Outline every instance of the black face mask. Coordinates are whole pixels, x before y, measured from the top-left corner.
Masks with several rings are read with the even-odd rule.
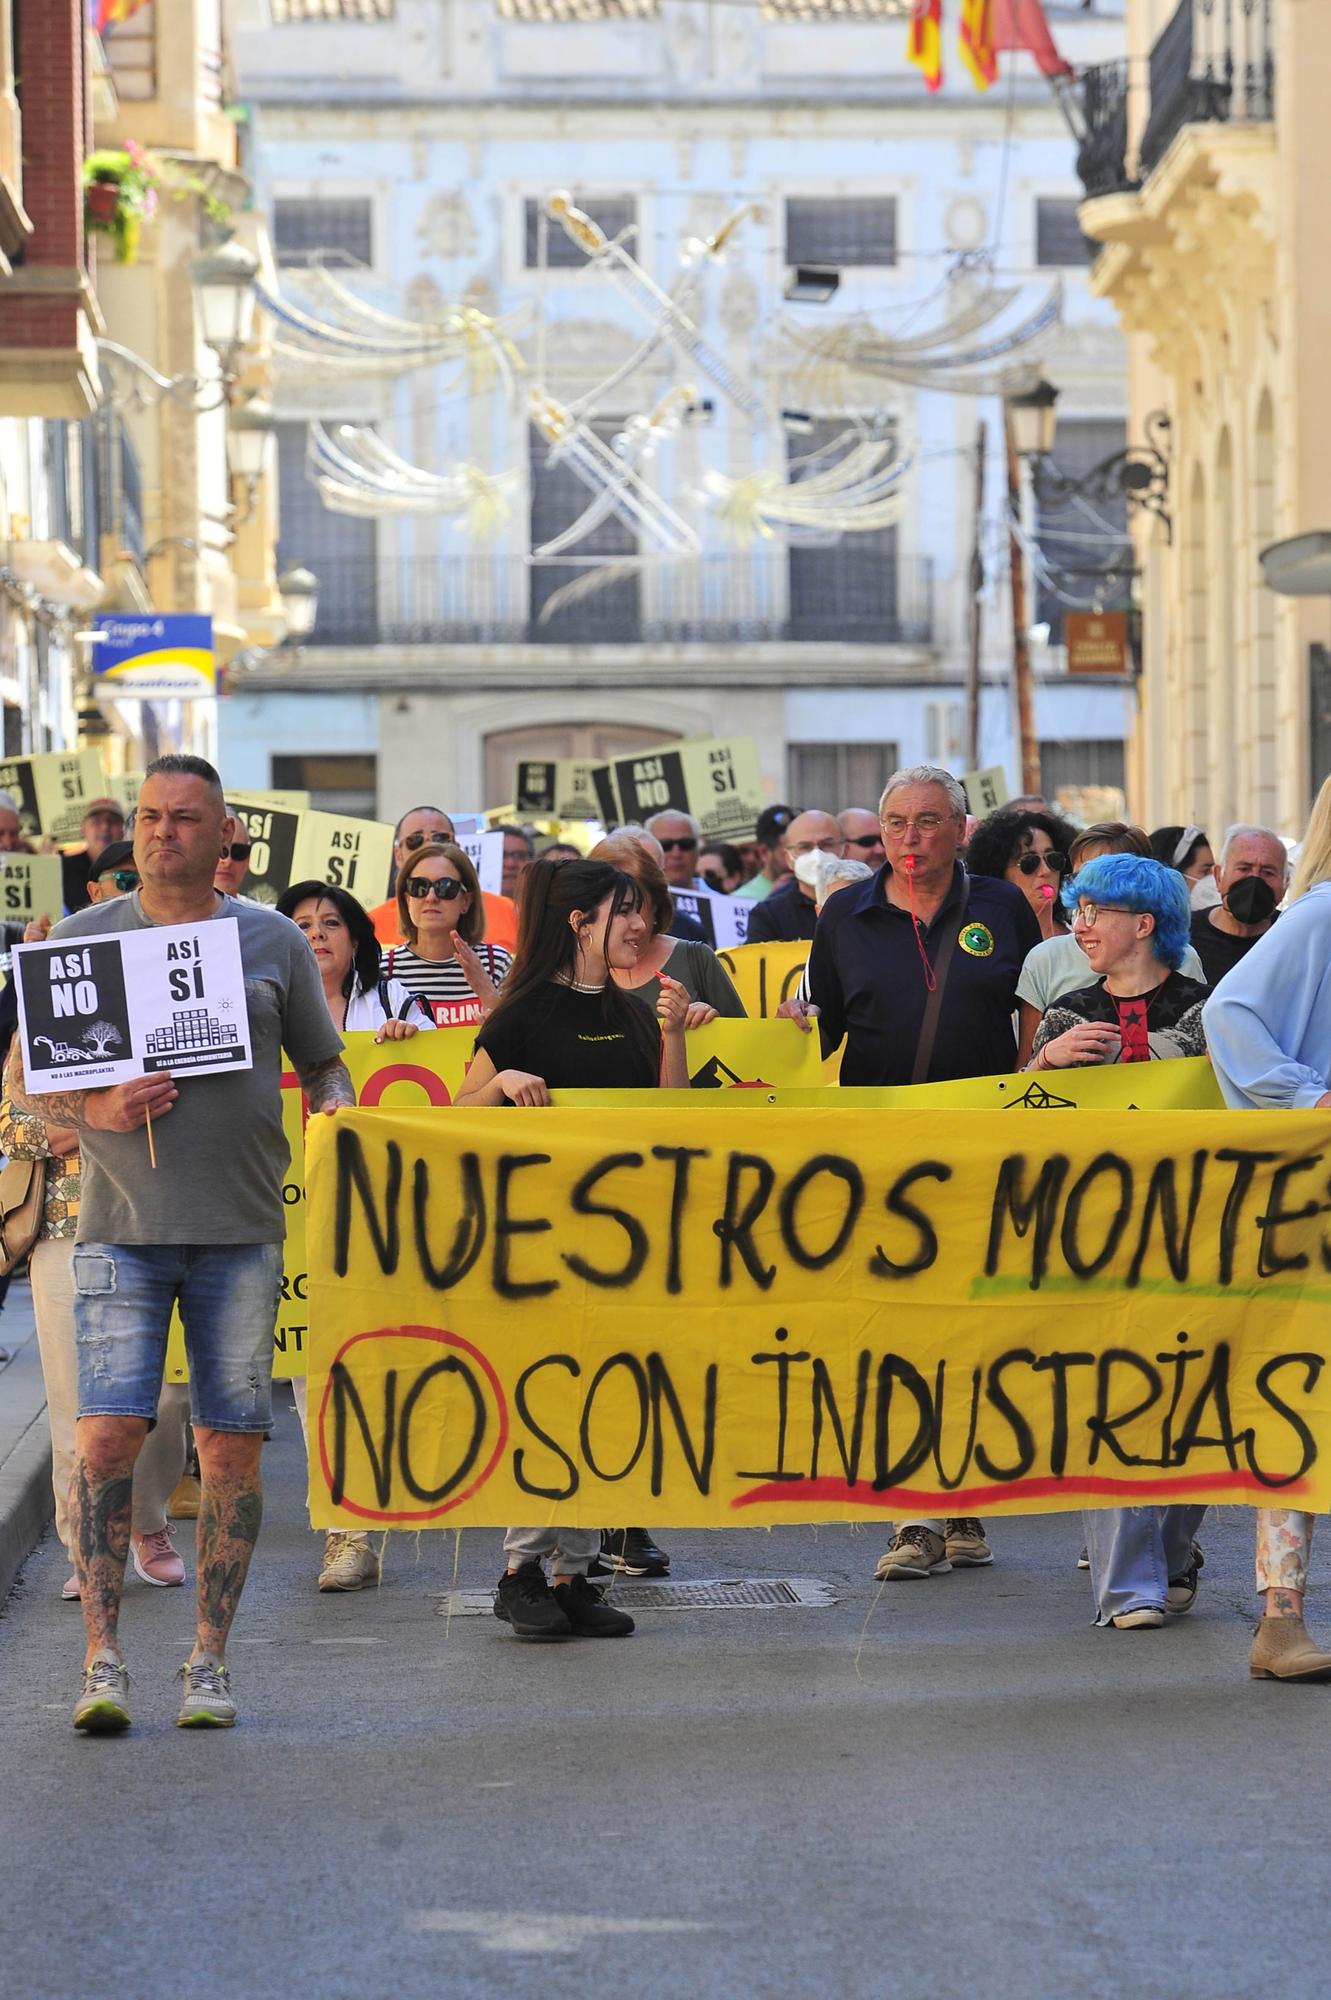
[[[1259,876],[1246,876],[1236,881],[1225,895],[1224,902],[1230,914],[1240,923],[1252,925],[1264,922],[1272,916],[1276,908],[1277,898],[1269,884]]]

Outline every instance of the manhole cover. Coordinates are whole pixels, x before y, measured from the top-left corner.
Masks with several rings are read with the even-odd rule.
[[[610,1598],[615,1604],[629,1610],[722,1609],[816,1608],[830,1606],[837,1601],[831,1584],[811,1578],[762,1579],[738,1578],[690,1581],[616,1580],[610,1585]],[[493,1592],[460,1590],[445,1594],[436,1607],[440,1616],[479,1616],[493,1611]]]

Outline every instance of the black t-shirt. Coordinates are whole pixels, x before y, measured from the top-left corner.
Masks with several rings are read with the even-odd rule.
[[[1034,1052],[1038,1054],[1047,1042],[1084,1021],[1102,1022],[1120,1029],[1120,1049],[1111,1061],[1130,1063],[1207,1053],[1201,1013],[1209,988],[1173,970],[1147,994],[1119,998],[1109,993],[1102,980],[1059,997],[1046,1011],[1035,1037]]]
[[[1211,925],[1209,910],[1195,914],[1190,927],[1191,941],[1201,961],[1208,987],[1214,988],[1227,972],[1241,960],[1258,940],[1258,936],[1237,936]]]
[[[512,1067],[541,1077],[552,1090],[593,1088],[632,1089],[655,1087],[659,1081],[659,1060],[607,1014],[602,994],[578,992],[567,986],[553,984],[533,993],[512,1007],[502,1008],[477,1034],[476,1047],[485,1051],[498,1072]]]

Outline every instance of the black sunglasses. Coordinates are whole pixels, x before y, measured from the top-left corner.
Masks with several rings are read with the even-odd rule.
[[[1038,872],[1042,861],[1054,874],[1063,875],[1068,871],[1068,858],[1063,852],[1050,850],[1042,855],[1028,851],[1017,858],[1017,865],[1022,875],[1031,876]]]
[[[856,846],[866,849],[882,845],[882,837],[880,832],[864,836],[845,836],[845,844],[849,846]]]
[[[253,844],[249,842],[233,842],[223,848],[221,852],[221,858],[225,860],[229,858],[247,862],[253,850]]]
[[[690,837],[667,838],[660,842],[663,852],[681,851],[690,852],[696,850],[699,843],[697,837]]]
[[[403,838],[402,844],[409,852],[414,852],[427,843],[438,842],[452,842],[454,838],[451,828],[447,833],[439,830],[416,832]]]
[[[411,898],[419,900],[433,895],[441,901],[452,902],[465,893],[465,887],[460,881],[450,878],[430,880],[414,875],[406,883],[406,893]]]

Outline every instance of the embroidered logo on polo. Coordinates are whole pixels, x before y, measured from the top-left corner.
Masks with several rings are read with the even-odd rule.
[[[959,934],[958,942],[963,950],[969,955],[982,958],[994,954],[995,942],[993,935],[986,925],[977,921],[971,921],[966,924]]]

